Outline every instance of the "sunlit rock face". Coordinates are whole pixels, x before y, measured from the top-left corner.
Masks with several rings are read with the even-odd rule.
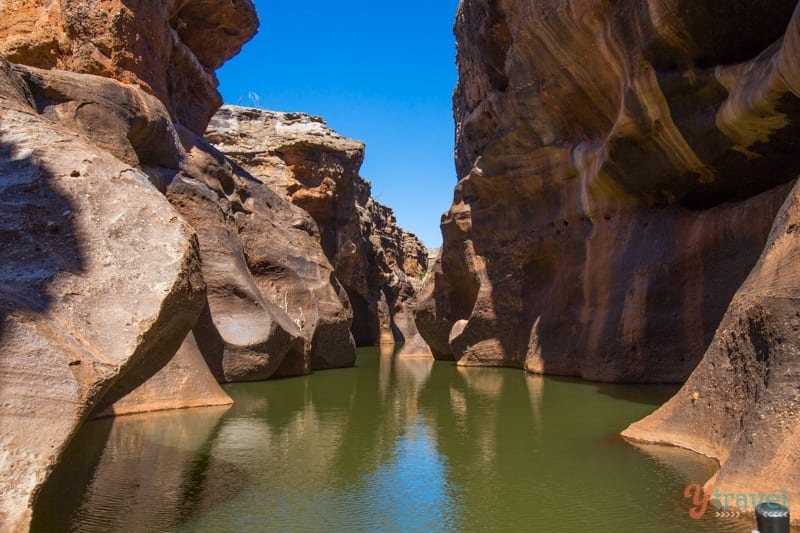
[[[167,197],[179,213],[186,218],[198,233],[203,275],[208,287],[208,304],[194,330],[195,338],[212,371],[220,381],[253,381],[278,376],[301,375],[317,369],[351,366],[355,360],[355,347],[349,329],[353,317],[347,298],[333,275],[333,268],[323,254],[316,225],[307,213],[281,198],[263,182],[234,165],[205,141],[187,130],[181,130],[180,136],[186,155],[179,172],[167,187]]]
[[[800,170],[800,158],[794,148],[800,107],[791,87],[797,87],[793,32],[783,39],[795,2],[760,3],[661,1],[528,2],[463,0],[457,16],[459,83],[454,95],[458,181],[453,205],[442,221],[444,246],[417,314],[417,326],[438,357],[455,359],[462,365],[511,365],[535,372],[580,376],[601,381],[678,382],[685,380],[701,358],[733,296],[759,258],[774,217]]]
[[[12,1],[0,3],[0,50],[11,62],[49,69],[53,68],[108,77],[139,86],[164,102],[174,119],[195,132],[202,133],[208,120],[221,103],[214,71],[240,50],[241,46],[255,34],[259,24],[252,0],[220,2],[213,0],[149,0],[134,2],[107,0],[90,3],[72,0],[33,0],[24,2]]]
[[[196,234],[152,184],[139,165],[149,159],[150,140],[174,156],[178,147],[160,129],[169,119],[162,103],[135,87],[92,76],[23,68],[1,61],[0,70],[0,278],[0,454],[0,530],[27,531],[33,499],[82,421],[133,391],[167,363],[195,323],[205,301],[205,285],[201,277]],[[81,121],[94,115],[98,129],[116,123],[115,134],[125,138],[123,125],[138,132],[116,147],[108,146],[79,131]],[[91,104],[79,111],[67,94],[78,84]]]
[[[335,275],[346,291],[354,313],[352,332],[358,345],[373,345],[382,342],[406,341],[417,336],[411,309],[418,282],[426,271],[427,251],[416,237],[398,227],[391,209],[375,201],[371,196],[370,184],[358,175],[364,156],[364,143],[340,135],[328,128],[322,119],[300,113],[283,113],[224,105],[211,121],[206,136],[209,141],[258,179],[310,214],[318,226],[322,248],[335,269]]]

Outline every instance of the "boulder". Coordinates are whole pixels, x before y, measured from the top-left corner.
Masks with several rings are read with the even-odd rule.
[[[83,420],[104,409],[139,386],[168,362],[196,321],[205,300],[205,287],[200,272],[196,239],[190,226],[179,216],[143,173],[53,118],[43,109],[34,89],[4,61],[0,65],[0,164],[3,168],[0,184],[0,309],[0,479],[0,521],[3,530],[26,530],[37,492]]]

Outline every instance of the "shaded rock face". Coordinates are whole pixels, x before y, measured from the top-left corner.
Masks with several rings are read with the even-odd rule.
[[[678,382],[685,380],[707,348],[732,297],[758,259],[775,215],[800,170],[800,159],[793,148],[800,108],[791,87],[798,87],[793,60],[794,35],[781,39],[794,9],[794,2],[734,4],[649,1],[541,2],[531,5],[523,2],[463,0],[459,9],[456,27],[460,80],[454,95],[458,181],[451,210],[442,219],[443,247],[417,312],[417,325],[438,358],[454,358],[462,365],[511,365],[535,372],[578,376],[603,381]]]
[[[98,414],[99,417],[125,415],[146,412],[196,407],[223,406],[232,404],[233,400],[224,392],[215,378],[211,373],[191,331],[186,337],[178,350],[162,369],[134,390]]]
[[[74,74],[39,72],[0,62],[0,236],[0,402],[0,529],[27,530],[33,499],[81,422],[94,412],[100,412],[138,387],[167,363],[195,323],[205,301],[205,287],[200,272],[197,242],[193,231],[149,181],[147,175],[130,163],[140,145],[135,139],[112,154],[72,128],[79,118],[60,119],[61,103],[42,99],[40,89],[60,79],[85,83],[86,97],[111,110],[135,99],[141,105],[135,114],[144,130],[169,116],[160,102],[137,89],[107,81],[109,92],[92,94],[103,80]]]
[[[133,2],[111,0],[89,3],[72,0],[45,1],[34,0],[30,2],[4,2],[0,7],[0,50],[11,62],[48,69],[57,69],[98,75],[137,85],[164,102],[172,118],[197,133],[202,133],[208,120],[221,103],[214,70],[239,51],[240,47],[256,33],[258,21],[252,0],[221,2],[214,0],[149,0]]]
[[[323,250],[335,269],[335,275],[344,288],[352,306],[354,317],[352,331],[357,345],[372,345],[382,342],[406,341],[417,335],[411,310],[416,284],[426,270],[427,252],[416,237],[398,227],[391,210],[370,197],[370,185],[358,175],[364,156],[364,143],[340,136],[328,128],[322,119],[299,113],[282,113],[224,105],[211,121],[206,136],[209,141],[257,178],[309,213],[318,226]]]
[[[706,486],[723,494],[775,493],[786,489],[790,510],[800,507],[800,399],[800,348],[796,339],[800,326],[800,286],[797,273],[797,261],[800,244],[797,229],[800,225],[800,186],[795,186],[775,222],[766,247],[757,264],[734,298],[705,356],[684,386],[671,400],[650,416],[626,429],[623,435],[632,440],[681,446],[718,459],[722,465],[720,471]]]

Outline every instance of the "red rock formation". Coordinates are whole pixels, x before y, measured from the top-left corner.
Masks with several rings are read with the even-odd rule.
[[[779,63],[788,60],[773,43],[782,36],[793,6],[677,3],[677,7],[658,1],[521,3],[464,0],[456,23],[460,80],[454,98],[457,133],[456,159],[459,178],[454,203],[444,220],[442,254],[416,322],[438,357],[453,358],[463,365],[508,365],[545,373],[580,376],[595,380],[681,382],[698,363],[733,295],[757,260],[773,219],[800,167],[792,146],[800,107],[779,74]],[[758,16],[761,23],[744,27],[739,21]],[[735,41],[715,40],[736,34]]]
[[[281,198],[262,182],[230,163],[224,156],[194,134],[185,130],[180,134],[188,154],[179,173],[168,186],[167,198],[198,232],[204,278],[209,287],[208,306],[194,332],[199,346],[215,375],[222,381],[253,381],[279,375],[301,375],[317,369],[351,366],[355,360],[355,347],[349,331],[352,315],[347,299],[333,276],[333,268],[323,254],[316,225],[307,213]]]
[[[788,489],[790,507],[799,505],[798,437],[798,278],[796,274],[798,193],[792,186],[800,172],[800,158],[794,147],[800,131],[800,13],[792,2],[589,1],[525,2],[462,0],[456,25],[460,79],[454,98],[459,179],[453,205],[443,221],[444,244],[417,316],[417,324],[438,357],[453,358],[463,365],[510,365],[541,373],[566,374],[607,381],[682,381],[692,373],[681,392],[654,414],[624,432],[629,439],[683,446],[720,459],[721,471],[708,484],[722,493],[766,493]]]
[[[210,117],[222,102],[216,89],[218,84],[214,70],[239,51],[242,45],[254,35],[258,27],[258,21],[252,0],[220,2],[213,0],[184,0],[129,2],[111,0],[89,3],[67,0],[52,2],[33,0],[29,2],[10,1],[0,4],[0,50],[11,62],[37,67],[98,75],[137,85],[164,102],[174,119],[197,133],[202,133]]]
[[[800,278],[797,267],[800,244],[797,233],[800,222],[800,187],[796,184],[779,212],[761,257],[734,297],[704,357],[682,389],[666,404],[653,414],[628,428],[622,435],[632,440],[678,445],[720,460],[721,470],[706,486],[722,494],[748,494],[786,491],[790,509],[800,508],[800,453],[797,445],[800,440],[800,391],[797,386],[800,373],[800,349],[796,335],[800,328]],[[748,76],[746,85],[739,82],[721,113],[720,122],[742,139],[742,146],[749,146],[747,142],[763,134],[757,128],[769,110],[785,106],[800,77],[800,10],[798,6],[783,38],[760,57],[755,66],[745,64],[736,70]],[[777,124],[785,124],[790,117],[777,116]]]
[[[653,414],[624,430],[623,435],[630,440],[681,446],[717,459],[721,464],[720,472],[707,484],[707,490],[715,490],[723,494],[762,494],[787,492],[790,509],[800,509],[800,388],[800,348],[796,339],[800,326],[800,276],[796,273],[800,245],[797,230],[800,225],[800,186],[795,186],[774,225],[767,245],[755,268],[736,294],[704,358],[683,387],[672,399]]]
[[[426,271],[427,252],[416,237],[398,227],[391,209],[376,202],[370,195],[370,185],[358,175],[364,156],[364,143],[340,136],[328,128],[322,119],[299,113],[280,113],[225,105],[213,118],[206,133],[209,141],[259,179],[308,212],[320,227],[322,246],[349,298],[354,312],[353,334],[358,345],[410,340],[417,334],[410,311],[416,283]]]
[[[84,83],[86,97],[105,110],[108,122],[118,119],[109,103],[139,102],[138,110],[129,110],[144,133],[168,116],[160,102],[133,87],[120,86],[116,82],[67,73],[36,72],[12,68],[5,60],[0,65],[0,204],[0,376],[0,530],[26,530],[34,497],[82,421],[133,391],[168,362],[196,320],[205,300],[205,286],[201,277],[195,233],[148,181],[147,175],[124,160],[146,144],[133,140],[113,154],[71,128],[76,117],[60,122],[61,101],[42,99],[37,89],[61,79],[75,84]]]

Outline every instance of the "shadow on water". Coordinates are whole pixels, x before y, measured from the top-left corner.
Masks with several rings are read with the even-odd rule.
[[[597,392],[608,396],[611,398],[638,403],[655,407],[660,407],[680,390],[681,385],[675,384],[616,384],[597,382],[589,382],[575,378],[570,378],[554,376],[547,377],[552,381],[578,385],[579,386],[594,387]]]
[[[221,420],[226,410],[226,406],[153,413],[95,420],[87,423],[79,432],[41,493],[36,505],[31,532],[71,531],[79,524],[80,531],[92,531],[163,530],[173,529],[196,514],[205,512],[235,496],[251,483],[247,472],[218,460],[213,451],[222,427]]]
[[[85,425],[72,441],[39,493],[34,509],[30,532],[48,532],[69,531],[72,522],[84,498],[84,490],[90,483],[103,454],[113,423],[113,419],[100,419]]]

